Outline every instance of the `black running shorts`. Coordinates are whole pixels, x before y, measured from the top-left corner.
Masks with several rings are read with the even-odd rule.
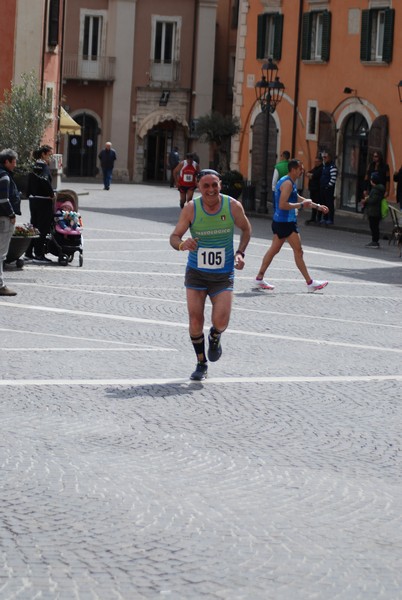
[[[206,291],[209,297],[211,298],[224,291],[233,291],[234,279],[234,272],[224,273],[209,273],[188,267],[185,274],[185,288],[202,291]]]
[[[277,235],[279,239],[287,238],[293,233],[299,233],[296,222],[280,222],[272,221],[272,229],[273,233]]]

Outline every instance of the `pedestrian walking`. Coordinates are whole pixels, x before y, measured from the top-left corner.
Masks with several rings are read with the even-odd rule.
[[[174,171],[177,166],[180,162],[179,149],[176,145],[170,152],[168,156],[168,166],[170,170],[170,187],[173,188],[174,186],[175,181],[174,176]]]
[[[329,209],[328,217],[322,217],[320,223],[329,226],[334,225],[335,201],[334,197],[335,193],[335,186],[338,174],[338,170],[332,157],[331,153],[327,151],[322,151],[323,167],[320,180],[320,202]]]
[[[192,200],[194,192],[197,186],[197,175],[199,172],[199,165],[194,161],[193,154],[187,152],[186,158],[177,165],[174,171],[174,176],[180,195],[180,208],[182,209],[184,205]]]
[[[212,306],[212,324],[208,338],[208,360],[215,363],[222,355],[221,336],[229,324],[233,295],[234,269],[243,269],[245,262],[245,251],[251,237],[251,225],[245,214],[241,202],[220,193],[221,188],[220,173],[207,168],[198,174],[198,185],[201,195],[184,206],[177,224],[170,238],[170,244],[176,250],[189,252],[185,277],[190,338],[197,358],[196,370],[191,374],[190,379],[198,381],[205,379],[208,370],[207,357],[205,351],[204,324],[205,299],[209,296]],[[234,252],[233,242],[235,226],[241,230],[239,248]],[[189,228],[192,237],[183,238]]]
[[[112,144],[109,140],[105,145],[104,149],[101,150],[98,156],[100,162],[103,175],[104,190],[109,190],[110,188],[114,166],[117,156],[116,151],[112,148]]]
[[[393,180],[396,184],[397,182],[396,194],[396,198],[401,210],[402,210],[402,166],[401,166],[398,171],[395,172],[393,176]]]
[[[371,189],[369,195],[365,195],[361,202],[365,212],[367,215],[372,237],[372,241],[365,246],[367,247],[377,249],[381,248],[379,242],[380,236],[381,207],[382,199],[384,198],[385,186],[380,182],[381,178],[378,172],[372,172],[371,175],[370,185]]]
[[[18,155],[13,149],[5,149],[0,152],[0,296],[14,296],[18,293],[5,285],[3,274],[3,264],[7,256],[10,242],[14,230],[16,219],[16,214],[21,214],[20,207],[20,194],[13,179],[13,172],[17,164]]]
[[[299,195],[295,181],[303,175],[303,164],[298,159],[291,159],[289,163],[287,175],[279,180],[276,186],[274,196],[274,212],[272,224],[273,237],[271,245],[264,256],[258,273],[255,282],[257,288],[267,290],[273,290],[275,286],[264,280],[264,276],[273,259],[280,251],[283,245],[287,240],[293,251],[296,265],[306,281],[308,293],[323,289],[329,281],[320,281],[312,279],[304,262],[301,241],[297,225],[297,214],[296,210],[305,207],[312,207],[325,214],[329,213],[327,207],[316,203]]]

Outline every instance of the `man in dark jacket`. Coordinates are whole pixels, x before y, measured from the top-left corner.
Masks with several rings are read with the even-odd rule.
[[[116,152],[112,147],[112,142],[106,142],[105,147],[98,155],[100,162],[103,175],[104,189],[109,191],[112,178],[114,163],[117,158]]]
[[[5,149],[0,152],[0,296],[15,296],[16,292],[5,285],[3,277],[3,262],[7,255],[11,238],[13,233],[16,219],[16,214],[21,214],[20,209],[20,195],[13,178],[12,174],[16,166],[18,157],[17,153],[11,149]]]
[[[338,173],[338,170],[334,162],[331,154],[327,151],[323,151],[322,154],[323,164],[323,168],[320,180],[320,199],[322,204],[328,207],[329,210],[328,217],[321,220],[321,224],[329,225],[333,225],[334,221],[335,205],[334,195],[335,193],[335,186]]]
[[[174,186],[174,177],[173,172],[174,170],[180,162],[179,150],[177,146],[175,146],[171,151],[169,154],[168,160],[168,164],[170,171],[170,187],[173,188]]]

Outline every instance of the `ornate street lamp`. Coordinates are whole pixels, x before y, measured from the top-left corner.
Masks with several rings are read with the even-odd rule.
[[[256,99],[259,103],[262,111],[265,115],[266,123],[265,123],[264,146],[264,156],[265,162],[261,187],[261,199],[259,212],[264,213],[268,212],[267,206],[268,192],[268,161],[269,139],[269,115],[275,112],[277,106],[282,99],[285,88],[277,75],[278,69],[277,65],[270,58],[267,63],[264,63],[262,67],[262,79],[255,84]]]

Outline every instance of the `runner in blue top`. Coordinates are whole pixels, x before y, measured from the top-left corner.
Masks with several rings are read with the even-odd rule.
[[[275,286],[264,280],[265,273],[275,256],[281,249],[286,240],[289,243],[293,251],[296,265],[307,282],[307,292],[314,292],[323,288],[327,285],[329,281],[318,281],[311,278],[304,261],[301,241],[297,226],[297,211],[305,206],[315,208],[324,214],[328,213],[328,207],[316,203],[299,195],[296,186],[296,180],[302,176],[304,170],[302,162],[294,158],[288,163],[289,174],[280,179],[276,185],[274,196],[274,212],[272,224],[273,237],[271,245],[263,258],[261,266],[255,281],[256,287],[260,289],[273,290]]]
[[[183,206],[179,220],[170,238],[170,244],[175,250],[189,251],[185,280],[187,292],[187,304],[189,315],[189,333],[197,358],[196,370],[191,374],[191,379],[198,381],[205,379],[208,367],[205,351],[204,326],[204,312],[206,299],[208,295],[212,305],[212,326],[209,333],[208,359],[212,362],[217,361],[222,353],[220,338],[229,324],[233,294],[234,269],[243,269],[245,252],[251,235],[251,227],[241,203],[234,199],[220,193],[221,185],[219,172],[207,169],[200,172],[198,178],[198,186],[201,196]],[[235,226],[241,230],[238,250],[234,253],[233,240]],[[181,239],[189,228],[192,237]]]

